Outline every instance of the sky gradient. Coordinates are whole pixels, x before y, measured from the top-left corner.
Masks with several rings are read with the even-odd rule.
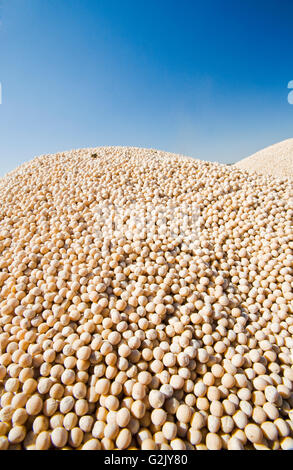
[[[269,145],[293,136],[293,106],[288,103],[288,84],[293,78],[293,2],[289,0],[245,0],[206,0],[205,2],[194,0],[0,0],[0,81],[2,85],[2,103],[0,107],[0,176],[37,155],[85,147],[116,145],[154,148],[187,155],[206,160],[233,163]]]

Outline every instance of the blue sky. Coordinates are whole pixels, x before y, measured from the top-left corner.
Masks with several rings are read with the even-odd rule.
[[[233,0],[52,0],[0,0],[0,81],[2,85],[2,103],[0,107],[0,171],[1,175],[36,155],[77,148],[110,145],[134,146],[161,149],[211,161],[234,162],[268,145],[293,136],[293,106],[288,103],[288,84],[293,78],[293,1]]]

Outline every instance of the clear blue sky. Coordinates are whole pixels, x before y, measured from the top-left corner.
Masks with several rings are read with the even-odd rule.
[[[289,0],[89,0],[1,0],[0,53],[0,80],[2,84],[2,103],[0,107],[0,175],[36,155],[77,148],[107,145],[139,146],[176,152],[212,161],[234,162],[268,145],[293,136],[293,106],[288,103],[288,82],[293,79],[293,2]]]

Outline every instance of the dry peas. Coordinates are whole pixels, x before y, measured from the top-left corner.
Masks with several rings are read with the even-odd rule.
[[[41,156],[23,165],[0,180],[0,449],[64,449],[97,450],[106,449],[193,450],[293,449],[293,366],[292,362],[293,340],[292,299],[293,276],[291,184],[288,178],[263,177],[235,168],[157,151],[116,147],[103,147]]]

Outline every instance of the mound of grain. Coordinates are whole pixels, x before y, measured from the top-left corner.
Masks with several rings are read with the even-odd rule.
[[[246,158],[235,164],[236,167],[242,169],[254,172],[263,175],[271,175],[282,178],[293,178],[293,138],[286,140],[268,147]]]
[[[0,449],[238,449],[287,449],[293,447],[292,288],[292,213],[288,181],[265,178],[230,167],[151,150],[112,147],[80,150],[39,157],[13,171],[0,181]]]

